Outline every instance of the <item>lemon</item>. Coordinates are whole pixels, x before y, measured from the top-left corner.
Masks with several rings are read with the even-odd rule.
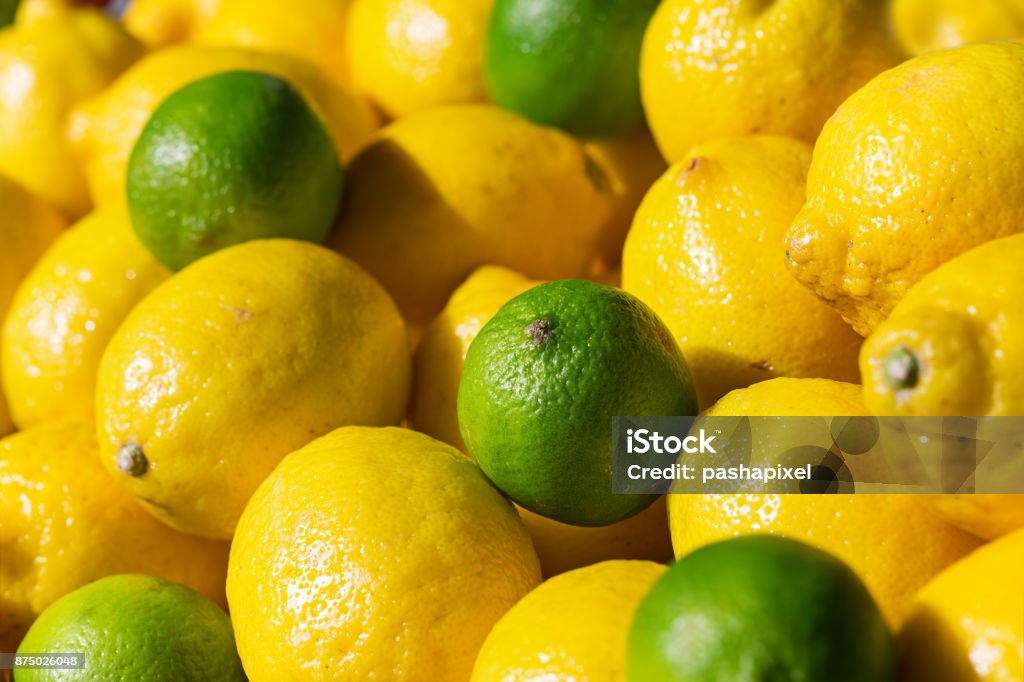
[[[493,0],[352,0],[348,18],[346,44],[353,82],[382,110],[392,118],[399,118],[419,110],[446,104],[484,102],[488,98],[484,83],[482,63],[484,36]]]
[[[152,52],[115,80],[108,89],[76,106],[70,113],[67,131],[74,154],[84,169],[93,200],[100,205],[124,202],[128,160],[138,137],[157,106],[174,92],[192,82],[214,74],[239,70],[264,72],[288,81],[319,109],[330,132],[341,159],[346,162],[369,141],[377,124],[376,118],[369,107],[343,86],[328,79],[315,68],[298,59],[277,54],[241,48],[221,47],[177,46]]]
[[[1017,0],[893,0],[891,7],[892,24],[899,41],[908,52],[915,55],[939,49],[953,48],[972,43],[1000,39],[1024,38],[1024,5]]]
[[[367,679],[384,674],[388,680],[442,682],[467,680],[478,650],[495,622],[540,581],[538,562],[527,535],[514,510],[471,461],[449,446],[406,429],[346,427],[328,434],[285,458],[254,495],[242,517],[233,543],[228,578],[228,594],[241,657],[252,682],[287,679],[300,669],[305,680]]]
[[[0,649],[12,652],[34,619],[56,599],[94,580],[117,573],[144,572],[184,583],[223,605],[228,553],[228,544],[181,534],[150,517],[135,500],[111,479],[100,465],[92,425],[73,422],[49,422],[0,440]]]
[[[683,557],[660,579],[639,606],[628,637],[628,677],[630,681],[701,682],[746,682],[750,680],[794,680],[842,682],[885,682],[895,680],[895,649],[892,635],[868,591],[852,570],[832,555],[796,541],[768,536],[751,536],[710,544]]]
[[[290,240],[260,240],[228,248],[201,260],[167,280],[134,309],[112,338],[101,360],[97,390],[97,411],[102,459],[107,468],[157,516],[174,527],[209,537],[229,538],[249,496],[286,453],[339,426],[349,424],[396,425],[404,414],[409,389],[410,362],[404,325],[385,291],[356,265],[319,246]]]
[[[64,596],[49,607],[33,625],[19,649],[21,655],[51,652],[84,654],[83,672],[77,674],[96,680],[132,679],[153,682],[244,682],[246,677],[238,657],[228,616],[216,606],[188,587],[152,576],[124,574],[104,578]],[[19,682],[42,682],[68,679],[67,671],[48,669],[28,669],[17,672]]]
[[[262,72],[234,71],[205,77],[176,91],[156,109],[138,138],[129,161],[127,181],[128,206],[135,232],[158,260],[175,270],[226,246],[263,238],[293,238],[319,243],[326,239],[342,198],[343,170],[319,113],[286,81]],[[224,110],[235,112],[228,124],[223,119]]]
[[[609,561],[578,569],[548,580],[528,594],[501,618],[488,636],[477,658],[471,678],[473,682],[545,680],[586,680],[590,682],[617,682],[624,677],[626,638],[635,609],[650,588],[666,569],[662,565],[644,561]]]
[[[995,539],[1018,529],[1024,527],[1024,494],[950,494],[927,496],[926,501],[934,505],[943,517],[949,522],[983,539]]]
[[[688,415],[696,412],[696,399],[687,365],[663,322],[640,300],[614,287],[584,280],[563,280],[536,286],[506,303],[482,328],[468,349],[458,395],[458,413],[461,434],[470,454],[503,492],[526,509],[561,522],[584,526],[604,526],[635,515],[654,501],[653,495],[612,494],[612,417],[632,415]]]
[[[709,543],[739,535],[766,533],[797,539],[832,553],[850,565],[866,584],[891,625],[900,623],[912,596],[936,574],[980,545],[980,540],[947,524],[935,509],[916,496],[903,494],[767,495],[712,495],[670,494],[668,503],[673,544],[677,558]],[[729,393],[706,413],[712,416],[859,416],[864,409],[855,386],[819,379],[779,379],[763,382]]]
[[[22,429],[46,421],[65,418],[94,423],[94,400],[97,368],[104,348],[130,310],[169,274],[137,241],[126,215],[117,209],[104,209],[88,215],[59,238],[25,279],[11,305],[0,344],[2,353],[4,385],[15,421]]]
[[[1024,175],[1024,112],[1009,103],[1024,95],[1024,43],[1008,42],[970,46],[919,56],[874,79],[844,103],[821,133],[809,172],[807,201],[788,233],[788,261],[794,276],[834,306],[864,336],[885,319],[911,286],[941,263],[983,242],[1022,230],[1024,211],[1016,202],[1004,200],[1016,192]]]
[[[1024,583],[1021,579],[1020,568],[1024,563],[1024,531],[1017,531],[983,547],[944,571],[919,592],[910,613],[899,634],[901,680],[908,682],[1014,682],[1024,677]]]
[[[95,8],[76,8],[62,0],[27,0],[21,5],[15,25],[0,33],[0,83],[4,83],[4,95],[0,100],[0,172],[19,182],[60,209],[71,219],[86,213],[90,205],[84,179],[63,136],[66,115],[74,104],[99,92],[142,54],[142,47],[115,22]]]
[[[778,376],[823,377],[843,381],[858,381],[857,354],[861,340],[833,309],[795,282],[787,271],[779,251],[789,225],[802,204],[811,151],[807,144],[781,137],[759,136],[723,139],[700,144],[667,171],[649,191],[635,217],[623,254],[623,288],[648,303],[666,322],[690,364],[702,406],[709,406],[728,391]]]
[[[123,23],[130,32],[151,48],[159,48],[191,39],[198,26],[209,21],[221,6],[223,0],[133,0],[127,4],[122,17]]]
[[[0,243],[4,244],[5,253],[0,268],[0,321],[6,315],[17,288],[38,259],[65,226],[65,221],[58,211],[16,183],[0,174],[0,206],[4,206],[4,216],[0,220]],[[4,390],[0,390],[0,437],[13,430],[13,424]]]
[[[776,134],[813,142],[827,119],[850,94],[881,71],[897,64],[902,59],[887,27],[886,2],[879,0],[663,0],[645,33],[641,55],[640,84],[646,118],[663,153],[670,162],[678,161],[695,145],[713,138],[757,134]]]

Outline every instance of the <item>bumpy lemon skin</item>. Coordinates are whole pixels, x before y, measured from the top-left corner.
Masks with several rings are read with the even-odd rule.
[[[399,423],[405,413],[410,383],[410,356],[404,325],[388,294],[355,264],[319,246],[295,240],[259,240],[228,248],[193,263],[158,287],[132,311],[110,342],[101,360],[97,388],[97,416],[102,460],[110,472],[164,522],[188,532],[215,538],[229,538],[248,498],[284,455],[336,427],[349,424],[387,425]]]
[[[789,266],[796,278],[834,306],[862,335],[867,335],[889,315],[910,287],[943,262],[986,241],[1017,232],[1024,226],[1024,210],[1018,202],[1005,200],[1017,193],[1024,176],[1024,112],[1008,103],[1024,99],[1024,42],[1001,42],[930,53],[913,59],[881,75],[850,97],[829,121],[817,142],[808,178],[807,201],[789,231],[786,247]]]
[[[395,681],[452,682],[468,680],[474,658],[493,624],[540,581],[539,565],[528,536],[510,503],[493,487],[476,465],[452,447],[407,429],[347,427],[328,434],[285,458],[252,498],[243,515],[232,546],[228,580],[229,602],[243,664],[251,682],[291,679],[300,671],[304,680],[371,679],[378,676]]]
[[[977,42],[1024,37],[1024,3],[1015,0],[893,0],[890,7],[891,21],[895,34],[903,48],[910,54],[917,55],[936,50],[954,48]]]

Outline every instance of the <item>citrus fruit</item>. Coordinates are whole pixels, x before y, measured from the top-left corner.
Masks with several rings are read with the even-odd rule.
[[[230,620],[217,606],[186,586],[148,575],[123,574],[104,578],[64,596],[52,604],[33,625],[19,648],[21,655],[49,652],[84,653],[84,665],[80,673],[51,669],[24,669],[17,672],[18,682],[47,682],[67,679],[72,676],[96,680],[144,680],[156,682],[244,682],[246,677],[235,649]]]
[[[674,564],[640,603],[629,633],[627,661],[628,680],[678,682],[746,682],[750,680],[828,680],[832,682],[890,681],[895,679],[895,649],[892,636],[875,602],[855,573],[834,556],[794,540],[765,536],[752,536],[710,544],[687,555]]]
[[[0,343],[3,362],[4,390],[8,397],[14,421],[22,428],[50,420],[69,418],[93,424],[96,374],[103,349],[129,311],[169,274],[139,243],[123,210],[105,209],[89,215],[58,238],[23,282],[11,304]]]
[[[392,118],[398,118],[419,110],[441,105],[487,101],[482,62],[484,35],[493,0],[352,0],[348,16],[346,44],[353,82],[382,110]]]
[[[471,680],[482,682],[497,680],[586,680],[590,682],[616,682],[624,677],[626,638],[635,609],[650,588],[666,570],[663,565],[644,561],[607,561],[568,572],[545,582],[523,598],[499,620],[488,636],[476,660]]]
[[[920,591],[898,636],[900,655],[900,679],[909,682],[1015,682],[1024,676],[1024,583],[1021,579],[1020,568],[1024,563],[1024,531],[1017,531],[985,546],[948,568]]]
[[[559,127],[584,137],[611,137],[636,131],[644,126],[644,114],[640,99],[639,68],[641,42],[648,23],[660,0],[496,0],[487,30],[485,53],[485,76],[489,91],[495,102],[535,122]]]
[[[696,399],[687,365],[666,327],[650,308],[631,295],[609,286],[584,280],[562,280],[537,286],[507,302],[482,328],[468,350],[457,400],[460,431],[471,455],[496,485],[522,507],[558,521],[585,526],[604,526],[634,515],[655,501],[652,495],[612,493],[612,417],[635,415],[688,415],[696,412]]]
[[[286,453],[335,428],[346,424],[396,425],[405,413],[410,378],[410,361],[404,326],[387,293],[355,264],[323,248],[302,241],[259,240],[225,249],[201,260],[167,280],[132,311],[111,340],[101,360],[97,390],[97,412],[102,460],[109,470],[157,516],[174,527],[210,537],[229,538],[249,496]]]
[[[1024,37],[1024,4],[1014,5],[1013,0],[892,0],[891,11],[893,28],[902,46],[910,53],[915,55],[935,50],[953,48],[972,43],[1001,39],[1010,39]]]
[[[93,425],[62,421],[40,425],[0,440],[0,650],[12,652],[34,619],[56,599],[94,580],[117,573],[144,572],[184,583],[223,605],[228,544],[182,534],[151,518],[132,497],[113,481],[99,463]],[[37,653],[61,651],[45,648]]]
[[[442,682],[467,680],[478,650],[495,622],[541,580],[536,556],[516,512],[473,463],[452,447],[406,429],[346,427],[328,434],[285,458],[257,491],[244,512],[233,542],[227,590],[241,656],[252,682],[279,680],[301,670],[304,680],[366,679],[383,674],[390,680]]]
[[[663,154],[671,163],[680,160],[694,145],[714,138],[758,134],[776,134],[813,142],[827,119],[850,94],[881,71],[897,64],[902,58],[887,28],[886,2],[875,0],[664,0],[658,7],[644,37],[641,55],[640,84],[646,118]]]
[[[804,143],[780,137],[758,136],[717,140],[697,145],[650,189],[634,219],[623,254],[623,288],[646,302],[663,318],[677,340],[691,368],[702,406],[706,407],[731,390],[777,376],[822,377],[851,382],[858,380],[857,353],[862,339],[829,306],[804,289],[789,275],[779,251],[790,223],[802,205],[811,149]]]
[[[133,0],[127,4],[122,17],[123,23],[130,32],[151,48],[160,48],[177,43],[189,41],[198,26],[208,21],[221,6],[223,0]]]
[[[1016,192],[1024,173],[1024,112],[1009,103],[1024,95],[1024,42],[1001,42],[935,52],[914,58],[872,80],[843,104],[822,131],[809,172],[807,200],[789,231],[787,259],[795,277],[833,305],[864,336],[885,319],[911,286],[941,263],[983,242],[1020,231],[1024,225],[1024,207],[1004,198]]]
[[[294,87],[284,80],[264,73],[236,71],[207,76],[176,91],[154,111],[134,146],[128,167],[127,198],[134,231],[159,261],[175,270],[223,247],[254,239],[279,237],[324,242],[341,201],[343,172],[330,136],[320,116]],[[229,123],[224,122],[223,111],[235,112]]]
[[[947,495],[930,495],[924,499],[933,505],[948,522],[981,538],[992,540],[1024,527],[1024,494],[949,494]]]
[[[330,132],[341,159],[346,162],[369,141],[378,122],[370,107],[348,89],[325,76],[319,70],[299,59],[278,54],[241,48],[182,45],[151,52],[117,78],[108,89],[76,105],[69,115],[67,133],[75,156],[84,169],[92,198],[97,204],[124,203],[128,161],[137,139],[156,108],[169,96],[189,83],[214,74],[238,70],[263,72],[288,81],[319,109]]]
[[[5,28],[13,23],[18,6],[21,0],[0,0],[0,29]]]
[[[72,219],[87,212],[90,204],[84,180],[63,135],[66,114],[74,104],[100,91],[143,53],[142,46],[132,38],[112,19],[105,16],[96,8],[76,8],[63,0],[24,0],[15,24],[0,33],[0,82],[5,84],[4,95],[0,100],[0,171],[54,205]]]

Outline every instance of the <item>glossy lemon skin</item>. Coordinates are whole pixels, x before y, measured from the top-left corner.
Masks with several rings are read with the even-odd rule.
[[[125,202],[127,166],[134,145],[151,115],[168,96],[187,84],[213,74],[237,70],[262,71],[286,80],[300,90],[322,115],[333,138],[342,161],[347,161],[370,140],[378,124],[377,117],[368,106],[345,87],[325,77],[317,69],[302,61],[291,57],[243,48],[183,45],[164,49],[149,54],[117,79],[107,90],[75,107],[70,114],[67,133],[75,156],[84,169],[92,198],[98,206]]]
[[[346,427],[328,434],[285,458],[252,498],[241,519],[232,548],[228,580],[229,602],[242,661],[251,682],[293,679],[299,670],[304,680],[371,679],[435,682],[467,680],[477,652],[494,623],[540,581],[539,565],[528,536],[510,503],[493,487],[477,467],[454,448],[407,429]]]
[[[666,569],[664,565],[643,561],[608,561],[577,569],[548,580],[521,600],[494,626],[477,658],[471,678],[473,682],[526,682],[532,680],[585,680],[589,682],[625,682],[625,663],[626,641],[633,614],[642,599]]]
[[[857,381],[857,353],[861,340],[836,312],[798,284],[787,271],[779,250],[789,225],[802,204],[811,148],[801,142],[777,136],[722,139],[698,145],[663,175],[648,192],[633,221],[623,254],[623,288],[652,306],[676,337],[693,373],[702,406],[707,408],[728,391],[778,376],[815,377]]]
[[[936,50],[954,48],[973,43],[1003,39],[1012,39],[1024,37],[1024,4],[1017,0],[893,0],[890,9],[893,28],[899,41],[908,53],[915,55]]]
[[[290,240],[262,240],[231,247],[195,262],[158,287],[134,309],[112,338],[101,360],[97,389],[97,415],[102,460],[109,471],[159,518],[177,528],[209,537],[229,538],[249,496],[286,453],[331,430],[345,424],[396,425],[404,415],[410,384],[410,360],[405,328],[387,293],[355,264],[319,246]],[[118,467],[118,457],[126,445],[140,448],[147,465],[142,475],[131,475]]]
[[[40,425],[0,440],[0,649],[12,652],[32,621],[54,600],[98,578],[120,573],[147,573],[186,584],[223,606],[228,544],[179,533],[154,519],[132,497],[111,479],[99,462],[92,424],[61,421]]]
[[[151,48],[158,48],[181,42],[186,42],[191,39],[197,27],[209,21],[222,5],[223,0],[132,0],[125,9],[122,20],[128,31]]]
[[[666,159],[675,163],[694,145],[713,138],[757,134],[777,134],[813,142],[827,119],[845,98],[878,73],[897,64],[902,57],[888,33],[885,0],[663,0],[647,28],[641,54],[641,92],[648,123]]]
[[[96,375],[101,356],[109,340],[131,309],[169,274],[136,239],[126,215],[115,208],[93,212],[59,237],[21,284],[5,322],[0,347],[3,363],[4,390],[9,399],[14,420],[21,429],[46,421],[69,418],[93,424]]]
[[[63,135],[66,115],[74,104],[99,92],[142,54],[143,48],[114,21],[95,8],[76,8],[60,0],[29,0],[21,6],[14,26],[0,33],[0,151],[0,173],[6,174],[56,206],[70,218],[78,218],[89,209],[90,203],[83,176],[70,151]]]
[[[808,178],[807,201],[789,231],[786,247],[789,265],[796,278],[832,304],[865,337],[889,315],[910,287],[943,262],[988,240],[1018,232],[1024,225],[1024,209],[1016,202],[1004,199],[1015,194],[1024,178],[1024,112],[1008,103],[1024,97],[1024,42],[1001,42],[928,53],[880,75],[846,101],[827,124],[816,146]]]

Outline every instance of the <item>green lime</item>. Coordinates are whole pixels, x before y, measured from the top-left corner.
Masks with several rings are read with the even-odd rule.
[[[263,73],[235,71],[216,74],[191,83],[172,94],[155,110],[133,148],[128,170],[127,195],[132,224],[140,239],[160,262],[176,270],[203,256],[230,245],[261,238],[290,238],[322,243],[328,235],[342,198],[343,172],[333,140],[321,118],[293,86],[281,79]]]
[[[47,608],[33,624],[18,649],[18,654],[75,653],[84,654],[84,667],[78,670],[38,669],[19,669],[13,678],[18,682],[144,680],[148,682],[222,682],[247,680],[236,650],[230,619],[220,608],[187,586],[146,575],[116,575],[101,579],[61,597]]]
[[[481,330],[468,350],[458,394],[458,414],[461,433],[471,454],[495,485],[520,505],[536,513],[566,523],[584,526],[608,525],[637,514],[654,501],[656,496],[612,493],[613,416],[694,415],[698,405],[689,370],[672,335],[654,312],[637,298],[614,287],[583,280],[563,280],[539,285],[510,300]]]
[[[631,133],[645,125],[639,86],[640,47],[647,25],[660,0],[497,0],[492,11],[485,44],[485,77],[491,96],[500,106],[517,112],[534,122],[559,127],[582,137],[611,137]]]
[[[895,678],[894,639],[868,590],[850,568],[832,555],[794,540],[766,535],[757,535],[727,540],[698,549],[672,565],[640,604],[628,635],[627,678],[632,682],[752,682],[889,682]]]
[[[14,23],[15,16],[21,0],[0,0],[0,29],[4,28]]]

